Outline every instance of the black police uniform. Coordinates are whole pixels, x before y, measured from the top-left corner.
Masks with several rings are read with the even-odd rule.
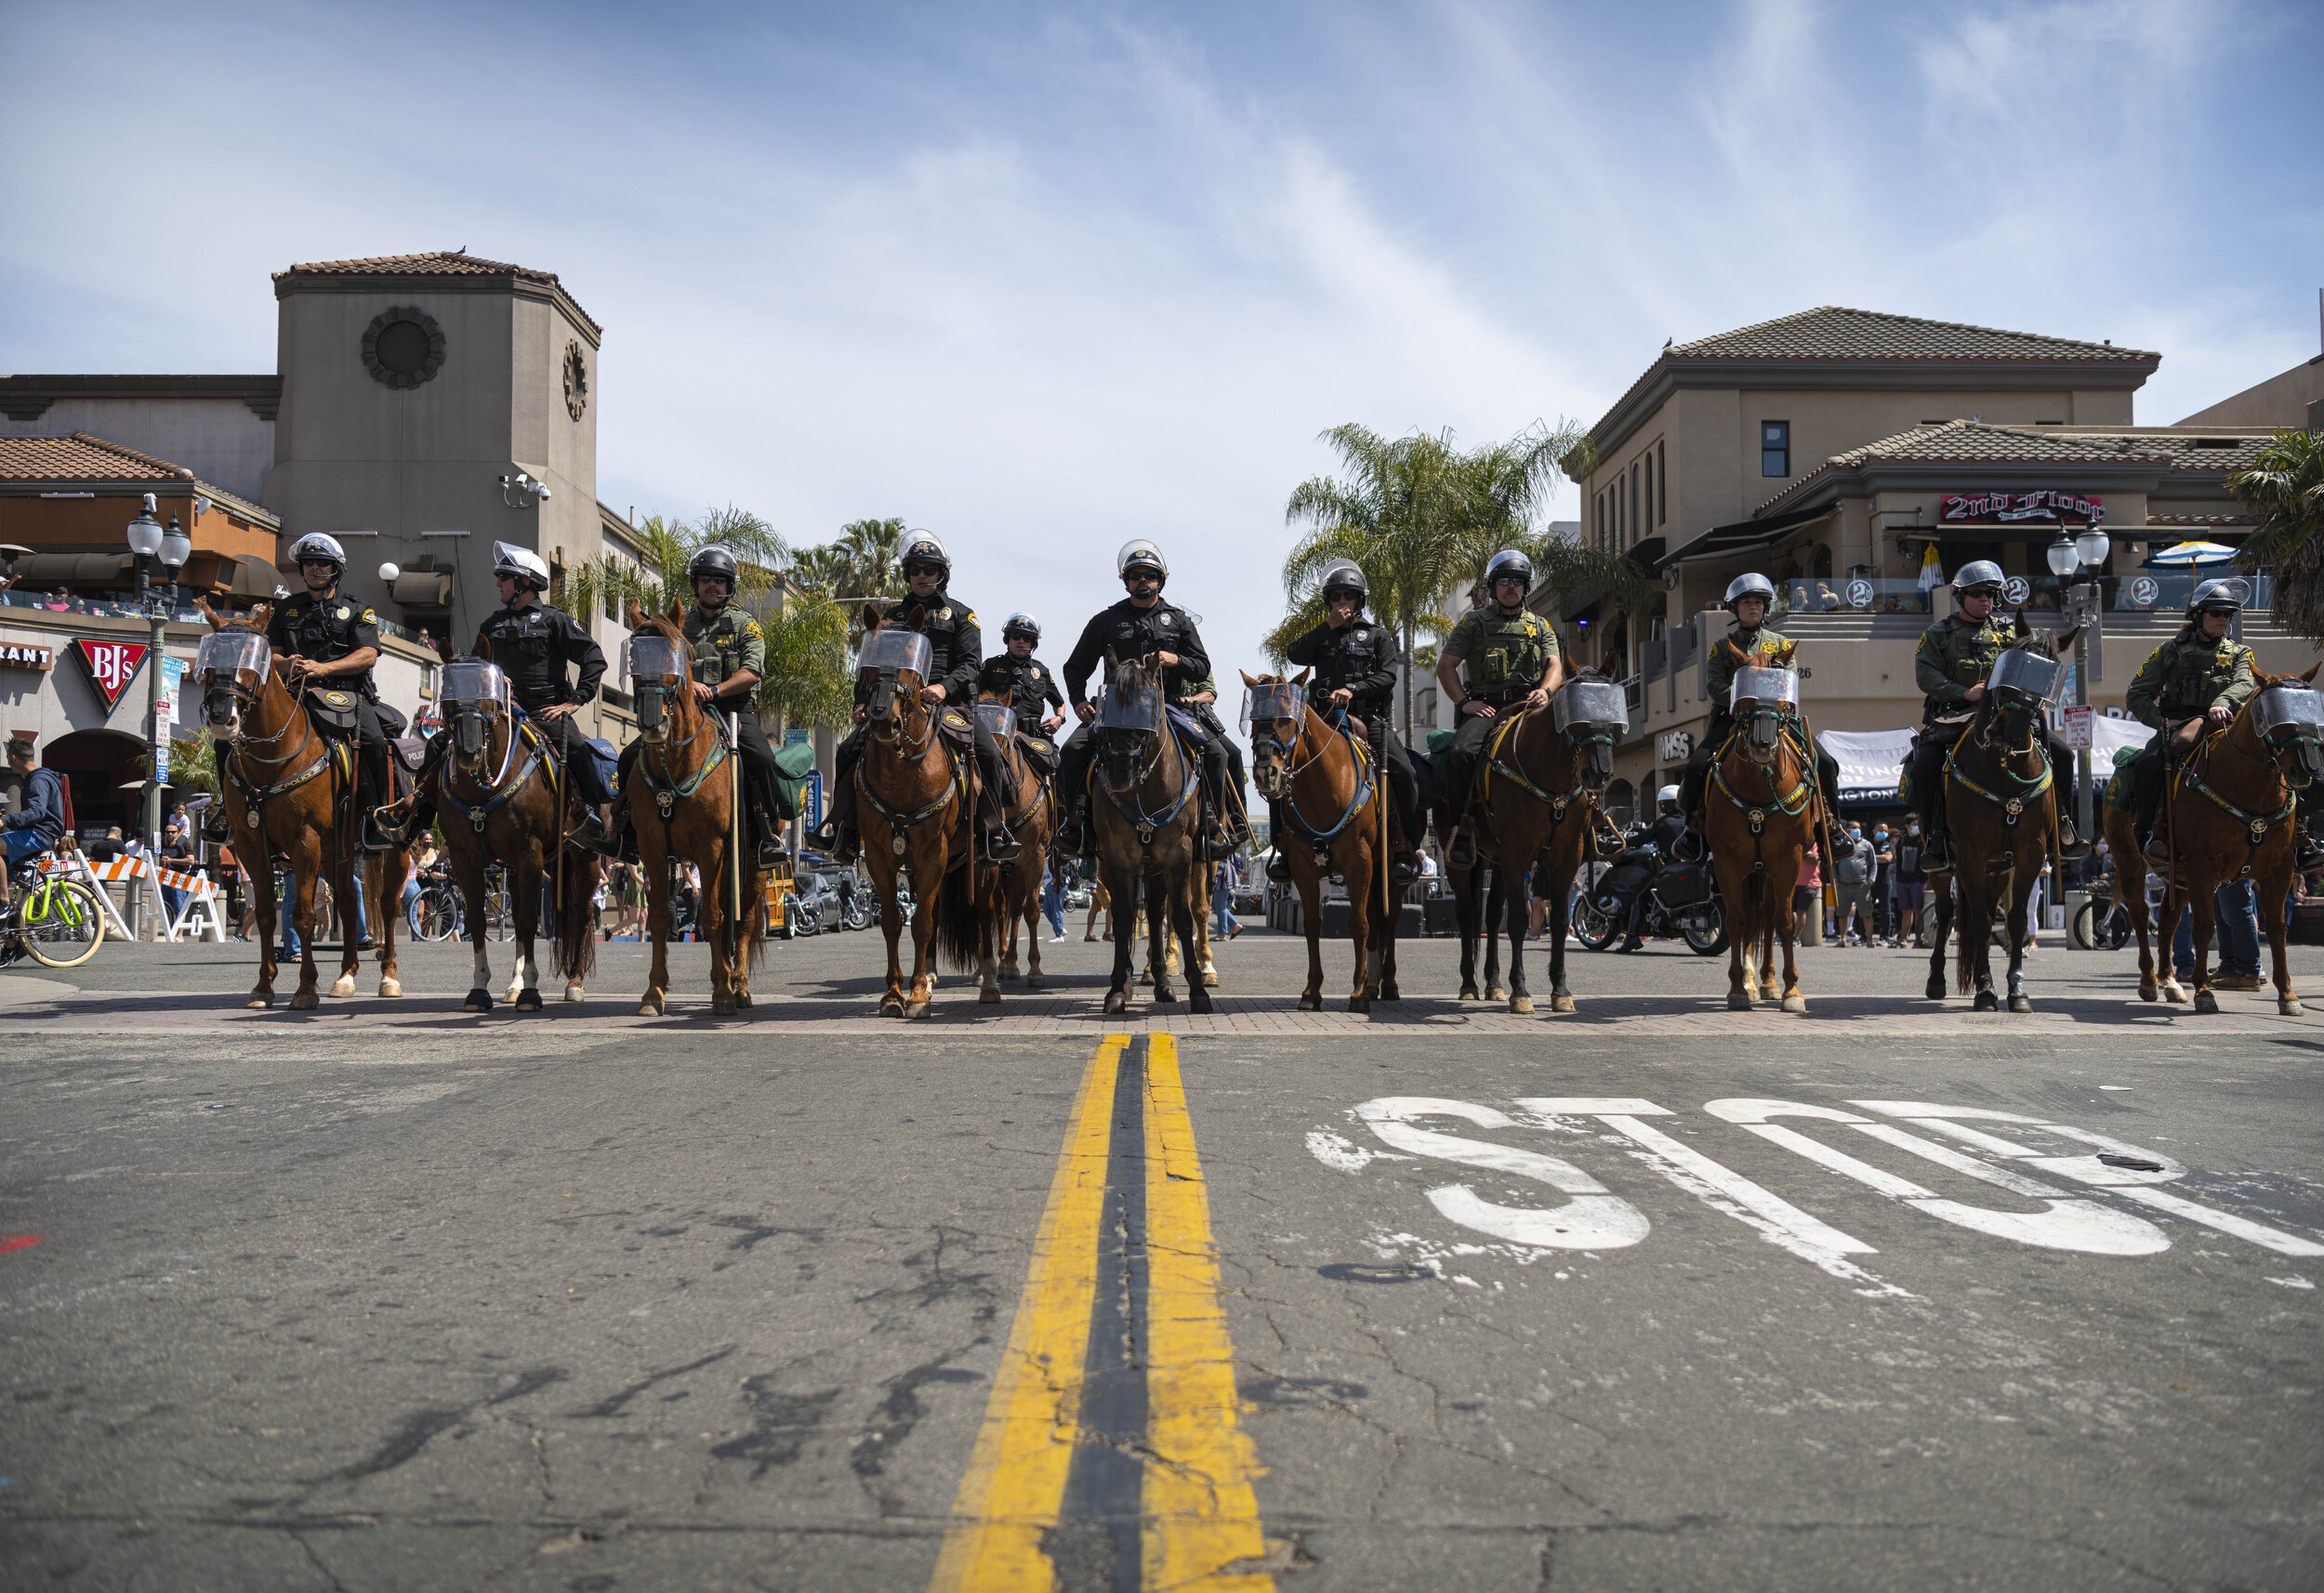
[[[573,718],[540,718],[541,710],[562,704],[586,704],[593,701],[608,664],[601,648],[585,628],[570,615],[537,599],[520,607],[503,607],[480,625],[477,649],[502,670],[518,703],[554,748],[585,802],[593,806],[611,801],[613,796],[598,781],[594,758],[575,756],[582,735]],[[568,680],[567,665],[577,668],[578,680]]]
[[[1162,650],[1173,652],[1179,662],[1164,669],[1165,698],[1174,702],[1201,690],[1212,672],[1208,658],[1192,616],[1160,598],[1150,608],[1141,609],[1127,596],[1089,619],[1063,669],[1069,702],[1086,702],[1089,680],[1105,660],[1109,648],[1116,658],[1143,658]],[[1094,752],[1090,723],[1078,726],[1061,752],[1060,789],[1077,811],[1083,811],[1089,770]],[[1211,735],[1202,754],[1202,766],[1214,815],[1233,811],[1225,796],[1229,768],[1223,736]]]
[[[283,601],[274,609],[268,629],[269,644],[278,654],[295,654],[313,662],[332,664],[363,649],[378,649],[376,612],[337,593],[336,586],[331,594],[319,599],[305,591]],[[364,810],[387,802],[390,796],[387,742],[377,709],[378,698],[371,669],[311,680],[313,686],[352,691],[355,695],[361,783],[369,796]]]
[[[1320,624],[1292,642],[1285,653],[1289,665],[1314,669],[1307,691],[1311,704],[1328,718],[1331,691],[1345,687],[1352,694],[1347,712],[1362,722],[1373,752],[1383,761],[1398,820],[1409,845],[1419,848],[1426,819],[1408,748],[1392,731],[1389,704],[1396,680],[1397,648],[1390,630],[1358,615],[1342,628]]]
[[[1050,716],[1046,709],[1063,710],[1064,701],[1052,672],[1030,655],[1022,661],[1006,652],[984,660],[978,676],[977,694],[997,698],[1011,706],[1021,733],[1042,736],[1042,722]]]
[[[972,710],[981,666],[981,628],[974,611],[944,588],[927,599],[909,597],[891,604],[883,613],[883,621],[902,621],[916,610],[925,611],[922,631],[931,644],[931,659],[928,684],[944,687],[944,705],[960,709],[971,722],[981,781],[987,792],[1006,792],[1007,783],[1000,747]],[[852,832],[855,826],[854,769],[862,757],[866,728],[859,724],[836,748],[830,823]],[[858,706],[866,702],[872,682],[859,678],[855,689]]]

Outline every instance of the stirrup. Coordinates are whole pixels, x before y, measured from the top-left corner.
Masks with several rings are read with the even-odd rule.
[[[1290,883],[1292,876],[1287,858],[1279,847],[1271,850],[1265,868],[1266,878],[1278,884]]]
[[[2076,827],[2071,821],[2061,816],[2058,822],[2059,854],[2062,861],[2076,862],[2088,858],[2092,850],[2090,844],[2080,836]]]
[[[390,853],[407,845],[408,839],[400,827],[381,822],[378,809],[365,810],[360,829],[358,849],[368,854],[380,855]]]
[[[1417,856],[1412,851],[1398,851],[1391,854],[1390,875],[1392,887],[1408,885],[1420,877]]]
[[[2168,836],[2159,830],[2150,834],[2141,849],[2142,855],[2150,862],[2160,864],[2167,868],[2172,861]]]
[[[1014,834],[1004,826],[984,830],[981,836],[981,850],[985,860],[997,863],[1010,862],[1022,853],[1022,844]]]
[[[1470,869],[1474,867],[1477,860],[1474,837],[1467,823],[1464,822],[1456,827],[1454,834],[1446,848],[1446,861],[1449,867]]]
[[[1628,848],[1622,836],[1607,828],[1591,825],[1588,843],[1591,861],[1606,862],[1618,858]]]

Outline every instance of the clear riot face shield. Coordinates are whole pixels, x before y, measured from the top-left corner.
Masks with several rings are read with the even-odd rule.
[[[2012,697],[2029,704],[2048,705],[2055,699],[2063,686],[2064,669],[2058,662],[2020,648],[2009,648],[1998,656],[1987,680],[1988,693]]]
[[[504,672],[485,660],[463,656],[444,665],[439,692],[442,718],[451,730],[453,752],[469,760],[482,756],[486,746],[490,725],[495,719],[513,724],[513,703]]]
[[[994,739],[1005,746],[1015,735],[1017,723],[1014,709],[1009,704],[979,702],[975,706],[976,718]]]
[[[2251,704],[2255,726],[2290,784],[2303,790],[2324,777],[2324,694],[2304,685],[2285,684],[2264,688]]]
[[[860,645],[856,662],[858,678],[867,673],[876,678],[867,706],[868,715],[873,723],[884,723],[892,714],[898,678],[909,672],[924,686],[932,669],[932,647],[924,634],[907,628],[884,626],[865,634]]]
[[[1295,724],[1304,719],[1305,702],[1302,689],[1287,681],[1264,683],[1246,688],[1240,724],[1247,731],[1261,727],[1271,731],[1273,721],[1290,718]]]
[[[1101,730],[1153,733],[1160,729],[1162,709],[1161,692],[1157,686],[1149,684],[1126,691],[1109,684],[1100,694],[1098,726]]]
[[[640,732],[658,741],[667,721],[670,692],[684,688],[690,679],[691,651],[657,633],[647,632],[631,636],[624,643],[621,654],[621,675],[627,688],[635,698]]]
[[[271,672],[271,645],[263,632],[243,629],[213,631],[199,640],[193,672],[204,692],[205,721],[215,729],[224,729],[235,721],[242,700],[253,697]]]
[[[1620,685],[1610,682],[1578,680],[1562,687],[1551,699],[1552,726],[1574,742],[1578,750],[1587,749],[1580,771],[1584,788],[1594,791],[1602,790],[1612,776],[1614,744],[1627,727],[1627,703]]]
[[[1738,669],[1731,685],[1730,704],[1732,715],[1745,724],[1748,745],[1763,759],[1777,747],[1783,718],[1797,715],[1800,697],[1800,674],[1793,669],[1750,666]]]

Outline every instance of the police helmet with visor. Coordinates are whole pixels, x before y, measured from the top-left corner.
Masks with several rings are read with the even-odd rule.
[[[906,534],[899,554],[899,564],[908,578],[914,564],[932,566],[939,572],[942,578],[948,579],[952,567],[948,553],[941,540],[932,533],[923,531],[914,531]]]
[[[2204,612],[2233,614],[2240,612],[2247,599],[2247,590],[2242,581],[2229,577],[2206,580],[2196,586],[2186,612],[2190,617]]]
[[[549,585],[549,573],[546,562],[535,551],[504,542],[495,542],[493,572],[495,579],[505,578],[515,581],[521,588],[528,587],[536,592],[546,592]]]
[[[689,587],[694,587],[704,579],[716,579],[725,583],[729,597],[733,595],[739,582],[739,566],[731,552],[722,546],[711,545],[697,551],[689,562],[687,573]]]
[[[2006,578],[2000,565],[1992,560],[1970,561],[1956,572],[1951,584],[1957,593],[1965,596],[1973,591],[1988,590],[1998,598],[2005,585]]]
[[[1496,553],[1487,564],[1485,579],[1488,595],[1496,585],[1504,579],[1521,579],[1528,591],[1532,586],[1534,573],[1531,560],[1522,550],[1508,548]]]
[[[1003,640],[1021,638],[1037,646],[1041,639],[1041,630],[1037,620],[1029,613],[1018,612],[1009,616],[1002,628]]]
[[[300,537],[293,546],[290,556],[293,565],[302,565],[308,562],[326,562],[333,567],[335,576],[343,575],[346,568],[346,558],[342,545],[334,537],[323,533],[310,533]]]
[[[1368,600],[1368,584],[1363,572],[1353,561],[1342,559],[1334,561],[1325,569],[1321,583],[1321,591],[1327,604],[1337,591],[1353,594],[1361,602]]]
[[[1157,546],[1150,540],[1140,538],[1126,543],[1117,552],[1116,560],[1117,577],[1125,579],[1134,571],[1142,569],[1152,572],[1160,581],[1167,583],[1169,573],[1167,561]]]
[[[1757,573],[1747,573],[1736,577],[1726,588],[1722,603],[1729,612],[1733,612],[1737,602],[1746,597],[1759,597],[1770,609],[1774,604],[1776,592],[1768,578]]]

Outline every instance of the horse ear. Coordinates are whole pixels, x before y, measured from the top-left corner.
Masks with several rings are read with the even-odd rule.
[[[2022,639],[2030,635],[2033,628],[2027,620],[2022,607],[2014,612],[2014,633],[2017,639]]]
[[[1304,687],[1308,681],[1312,673],[1312,669],[1303,669],[1289,682],[1296,686]]]
[[[925,605],[916,605],[908,616],[908,625],[914,631],[925,631],[928,615]]]
[[[263,632],[270,627],[273,605],[270,602],[263,601],[255,605],[249,612],[248,619],[251,628]]]
[[[867,633],[874,631],[879,628],[882,622],[879,609],[875,603],[865,602],[859,616],[861,628]]]
[[[672,625],[682,627],[686,615],[686,604],[680,599],[674,598],[666,617]]]
[[[196,597],[194,605],[203,615],[213,630],[221,629],[226,622],[213,610],[206,594]]]
[[[2078,624],[2055,637],[2053,645],[2055,652],[2062,655],[2067,652],[2083,625]]]
[[[648,614],[640,603],[633,599],[627,605],[627,622],[629,630],[636,631],[645,628],[649,620]]]
[[[491,639],[488,635],[480,630],[476,642],[477,652],[475,656],[483,661],[489,662],[492,655]]]
[[[2313,682],[2320,668],[2324,668],[2324,664],[2311,665],[2304,673],[2300,674],[2295,678],[2304,683]]]
[[[1248,671],[1242,671],[1238,669],[1238,673],[1247,688],[1254,688],[1261,683],[1260,679],[1253,678]]]

